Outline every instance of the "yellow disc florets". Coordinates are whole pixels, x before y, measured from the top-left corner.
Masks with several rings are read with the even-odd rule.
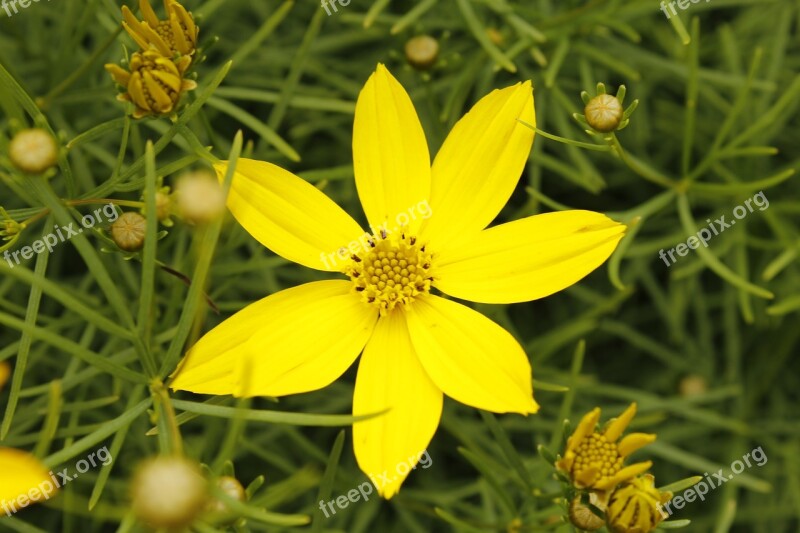
[[[355,290],[361,293],[363,301],[377,307],[382,316],[400,304],[408,305],[417,297],[430,291],[432,279],[430,272],[432,255],[426,251],[425,246],[417,243],[416,237],[402,233],[389,235],[383,230],[380,235],[370,238],[367,249],[352,255],[350,263],[345,271],[355,284]]]
[[[595,484],[614,476],[622,468],[623,459],[618,450],[616,443],[610,442],[602,433],[593,433],[583,438],[575,451],[576,455],[572,469],[573,476],[578,479],[584,478],[581,474],[588,474],[592,471],[596,472]]]

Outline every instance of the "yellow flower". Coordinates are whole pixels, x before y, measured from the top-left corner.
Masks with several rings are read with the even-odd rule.
[[[104,66],[116,83],[124,87],[126,91],[118,96],[119,101],[132,101],[135,105],[134,118],[140,118],[150,115],[166,115],[172,112],[184,92],[196,88],[196,82],[184,79],[183,75],[191,62],[187,55],[175,62],[154,50],[149,50],[142,52],[136,52],[130,57],[130,72],[115,64],[108,64]]]
[[[607,524],[613,533],[647,533],[654,530],[663,519],[665,515],[661,510],[661,506],[665,504],[672,498],[672,494],[668,492],[661,493],[654,485],[654,477],[648,474],[634,479],[617,488],[611,496],[606,513]]]
[[[173,0],[164,0],[164,6],[167,16],[167,20],[159,20],[150,5],[149,0],[139,0],[140,10],[144,20],[139,22],[127,6],[121,7],[124,19],[123,26],[144,52],[154,47],[163,56],[170,58],[177,56],[190,56],[195,53],[199,29],[195,24],[192,16],[180,3]]]
[[[7,361],[2,361],[0,364],[0,392],[7,381],[11,373],[11,369]]]
[[[2,472],[2,482],[0,482],[0,516],[16,512],[32,503],[42,501],[50,497],[57,489],[57,485],[52,479],[46,467],[38,459],[26,452],[17,449],[0,447],[0,472]]]
[[[654,441],[656,436],[652,434],[634,433],[618,440],[636,413],[636,403],[632,403],[619,417],[611,421],[603,432],[595,431],[600,415],[600,409],[596,408],[584,416],[578,426],[568,440],[564,456],[556,464],[557,468],[567,474],[577,488],[604,491],[612,489],[619,484],[648,470],[652,464],[651,460],[623,467],[624,460],[638,449]]]
[[[430,293],[431,286],[456,298],[494,304],[523,302],[548,296],[577,282],[609,258],[626,228],[601,214],[585,211],[568,211],[534,216],[487,229],[512,194],[529,156],[534,131],[519,122],[535,123],[533,99],[530,81],[494,91],[479,101],[454,128],[431,166],[426,139],[409,95],[383,65],[379,65],[357,98],[353,140],[355,178],[359,197],[373,231],[367,235],[348,214],[311,184],[271,163],[239,160],[227,202],[234,216],[251,235],[279,255],[316,270],[345,273],[351,278],[313,282],[275,293],[245,308],[204,336],[188,353],[170,386],[198,393],[243,396],[280,396],[322,389],[340,377],[363,351],[355,384],[353,414],[362,415],[388,410],[384,415],[354,424],[354,450],[360,468],[374,480],[382,497],[392,498],[433,437],[440,420],[444,394],[466,405],[499,413],[535,413],[539,407],[532,397],[531,365],[523,349],[510,333],[478,312],[455,301]],[[222,177],[228,167],[224,162],[216,168]]]

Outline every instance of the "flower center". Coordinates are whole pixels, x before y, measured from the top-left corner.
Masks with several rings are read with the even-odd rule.
[[[574,479],[583,479],[588,487],[614,475],[622,468],[623,460],[618,451],[616,444],[608,441],[604,435],[599,433],[594,433],[585,437],[575,451],[576,455],[572,471]],[[596,473],[592,477],[592,470]],[[591,482],[586,478],[593,478]],[[582,474],[586,475],[585,479]]]
[[[432,255],[425,250],[425,245],[419,245],[414,237],[404,233],[388,235],[384,230],[380,234],[371,238],[366,249],[352,255],[351,260],[344,272],[349,275],[355,286],[355,290],[361,293],[363,302],[376,306],[382,316],[400,304],[408,305],[418,296],[429,292],[432,280],[430,273]]]

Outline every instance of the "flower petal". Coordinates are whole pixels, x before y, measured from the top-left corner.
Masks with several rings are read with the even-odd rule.
[[[433,164],[430,203],[433,214],[423,229],[423,237],[433,242],[437,249],[453,244],[487,227],[505,205],[516,187],[529,155],[535,131],[520,123],[518,119],[535,126],[534,107],[530,81],[499,90],[495,90],[483,98],[456,124],[439,151]]]
[[[532,397],[531,367],[524,351],[517,341],[504,329],[481,314],[461,304],[431,295],[423,299],[419,299],[407,310],[409,330],[415,350],[429,376],[445,394],[464,404],[498,413],[513,412],[525,414],[538,411],[538,406]]]
[[[355,360],[371,334],[377,315],[373,308],[362,303],[352,290],[352,283],[345,280],[329,280],[309,283],[279,292],[250,305],[209,332],[190,350],[171,384],[171,388],[205,394],[233,394],[239,396],[277,396],[305,392],[325,387],[339,377]]]
[[[627,435],[621,439],[617,446],[618,452],[621,457],[627,457],[639,449],[655,441],[657,437],[655,434],[636,433],[632,433]]]
[[[601,214],[588,211],[563,211],[534,216],[497,226],[481,232],[469,241],[457,247],[448,249],[439,255],[435,260],[434,286],[452,296],[477,302],[501,304],[529,301],[550,295],[574,284],[600,266],[612,253],[623,236],[626,227]]]
[[[17,508],[24,507],[18,505],[17,499],[24,495],[28,500],[41,501],[49,497],[57,487],[52,481],[47,468],[39,460],[29,453],[17,449],[0,447],[0,472],[2,472],[2,481],[0,485],[0,502],[7,503],[12,502]]]
[[[353,425],[354,450],[359,466],[372,480],[381,496],[388,499],[396,494],[408,473],[424,454],[438,426],[442,411],[443,395],[424,370],[412,345],[404,313],[394,312],[379,320],[362,356],[357,374],[353,404],[353,414],[357,416],[389,409],[385,414]]]
[[[594,489],[607,490],[611,489],[617,485],[635,477],[649,470],[652,466],[652,461],[646,461],[627,466],[623,468],[611,477],[594,484]]]
[[[398,216],[428,198],[430,190],[430,177],[431,173],[430,156],[425,136],[412,102],[404,89],[383,64],[379,64],[376,70],[370,77],[358,97],[355,114],[353,137],[353,152],[355,176],[358,193],[369,223],[376,229],[386,223],[390,232],[399,229]],[[416,231],[419,222],[415,219],[409,222],[410,231]]]
[[[313,269],[329,271],[339,271],[341,266],[336,264],[336,252],[364,233],[356,222],[341,208],[317,188],[304,180],[277,166],[266,162],[239,158],[227,202],[228,206],[236,219],[257,240],[280,256]],[[227,168],[227,161],[214,166],[220,178],[224,178]]]
[[[637,410],[637,405],[634,401],[620,416],[610,421],[604,432],[604,435],[607,441],[614,442],[621,436],[635,415]]]

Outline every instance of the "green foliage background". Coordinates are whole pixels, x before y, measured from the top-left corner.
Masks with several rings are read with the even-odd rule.
[[[317,505],[367,481],[354,462],[348,426],[355,369],[323,391],[275,400],[201,397],[149,388],[142,361],[150,356],[165,376],[198,336],[253,300],[322,275],[289,263],[264,249],[231,219],[202,231],[179,222],[137,261],[102,252],[103,235],[87,233],[13,270],[0,261],[0,357],[15,366],[14,380],[0,393],[0,445],[32,450],[54,468],[68,466],[106,444],[116,457],[112,467],[90,471],[49,502],[0,521],[0,531],[145,531],[129,514],[127,496],[130,474],[141,459],[179,445],[166,426],[171,405],[178,414],[185,453],[220,473],[230,460],[245,486],[263,474],[265,483],[241,511],[240,531],[283,531],[310,518],[312,531],[569,531],[552,467],[536,453],[537,444],[560,450],[566,418],[574,420],[598,404],[609,418],[635,400],[641,409],[632,429],[660,435],[636,457],[653,460],[658,485],[725,467],[760,445],[770,461],[749,470],[673,517],[693,520],[686,531],[796,532],[800,526],[800,366],[797,362],[800,302],[798,166],[800,79],[799,0],[715,0],[693,4],[670,22],[654,0],[601,1],[497,0],[354,1],[328,16],[316,1],[186,0],[201,26],[201,41],[219,37],[198,69],[198,85],[176,123],[162,120],[129,121],[102,64],[117,61],[134,45],[120,30],[120,3],[114,0],[58,0],[33,4],[9,19],[0,11],[0,203],[18,222],[49,206],[53,213],[27,230],[17,248],[86,211],[62,206],[57,198],[151,198],[156,178],[205,165],[205,147],[226,159],[237,131],[244,131],[244,156],[276,162],[316,184],[363,223],[353,180],[351,138],[355,98],[377,62],[384,62],[411,93],[434,154],[450,128],[481,95],[524,79],[534,82],[538,128],[554,135],[603,147],[592,151],[539,136],[518,188],[499,222],[565,207],[598,210],[626,222],[641,218],[610,261],[582,282],[550,298],[525,304],[477,307],[513,333],[530,355],[541,414],[493,416],[446,400],[442,424],[429,450],[433,465],[413,472],[397,498],[355,503],[326,520]],[[617,135],[626,157],[608,151],[602,137],[588,137],[571,115],[582,110],[580,91],[626,84],[629,98],[641,101],[629,127]],[[6,147],[15,129],[35,123],[55,130],[64,148],[60,168],[48,181],[19,175],[9,164]],[[657,255],[762,190],[771,203],[667,269]],[[406,65],[403,48],[408,39],[423,32],[440,40],[440,61],[423,74]],[[192,289],[155,267],[155,258],[194,279]],[[690,395],[680,385],[688,375],[702,378],[706,390]],[[217,316],[203,303],[202,286],[222,312]],[[196,531],[215,531],[225,526],[197,523]],[[488,37],[490,27],[503,39],[497,45]]]

